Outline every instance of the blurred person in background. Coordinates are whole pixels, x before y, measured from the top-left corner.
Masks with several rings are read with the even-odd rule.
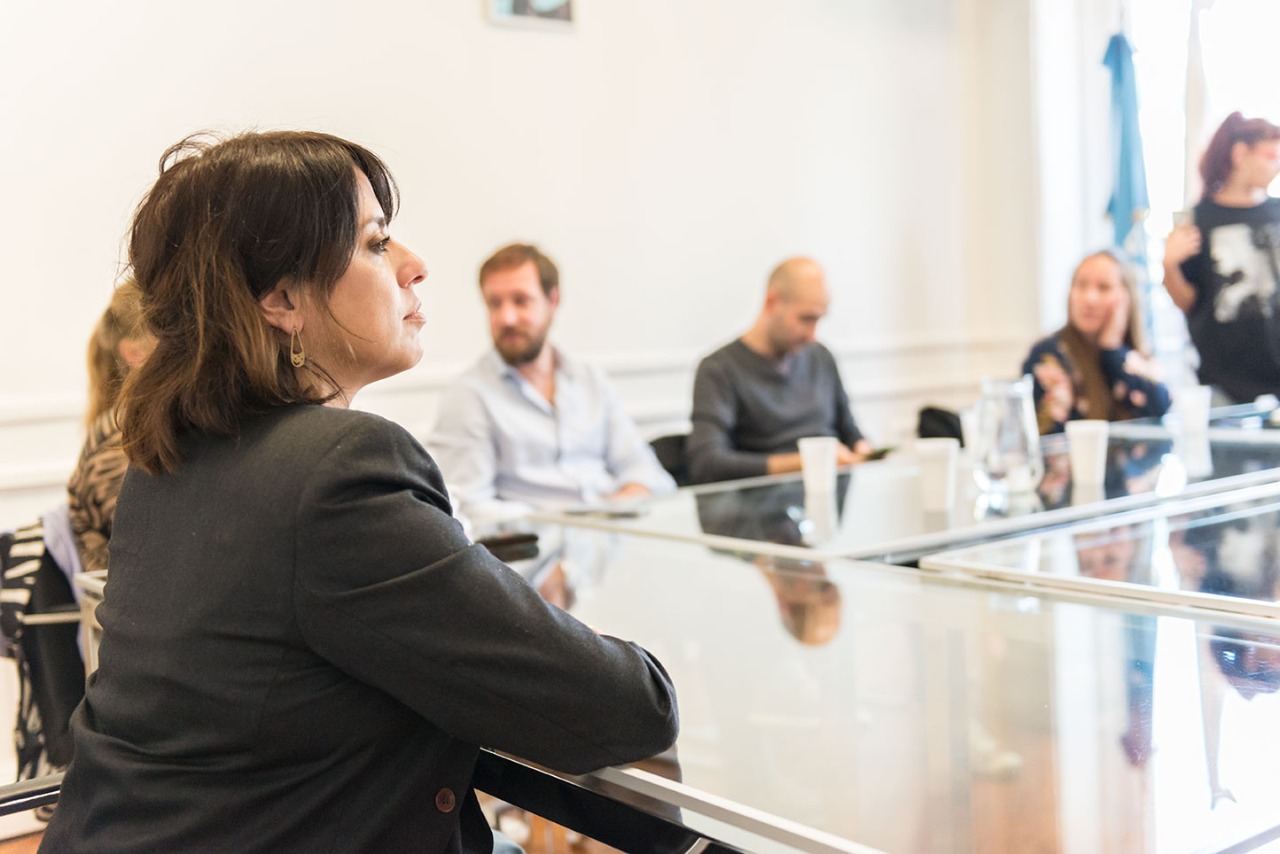
[[[638,431],[603,370],[571,356],[547,340],[561,299],[559,269],[536,245],[517,243],[501,248],[481,264],[478,288],[487,312],[493,347],[470,369],[451,383],[442,396],[437,420],[428,443],[441,468],[458,511],[475,536],[486,536],[533,510],[604,501],[637,500],[653,494],[675,491],[675,484]]]
[[[1204,195],[1192,211],[1192,221],[1178,224],[1167,238],[1163,263],[1165,287],[1176,306],[1185,313],[1190,337],[1199,354],[1199,382],[1215,388],[1218,403],[1248,403],[1265,394],[1280,394],[1280,311],[1276,311],[1280,281],[1280,201],[1268,195],[1268,188],[1280,172],[1280,128],[1263,118],[1247,118],[1236,111],[1228,116],[1212,137],[1199,163]]]
[[[873,449],[856,424],[834,355],[816,339],[816,329],[829,307],[830,295],[821,266],[811,259],[797,256],[781,263],[769,275],[762,309],[750,330],[701,360],[694,379],[690,437],[686,446],[691,480],[699,483],[801,471],[797,440],[811,436],[833,436],[841,440],[836,463],[845,465],[864,461]]]
[[[145,328],[138,289],[131,279],[119,285],[95,328],[88,347],[89,401],[86,417],[87,437],[67,487],[70,521],[83,571],[107,570],[107,549],[117,497],[128,463],[122,445],[115,410],[126,375],[141,363],[154,346],[154,340]]]
[[[1068,297],[1068,318],[1065,327],[1034,344],[1022,367],[1023,373],[1033,375],[1038,428],[1041,434],[1062,432],[1067,421],[1079,419],[1122,420],[1162,416],[1170,406],[1169,390],[1157,379],[1155,364],[1146,351],[1135,280],[1129,265],[1116,253],[1106,249],[1086,256],[1074,271]]]

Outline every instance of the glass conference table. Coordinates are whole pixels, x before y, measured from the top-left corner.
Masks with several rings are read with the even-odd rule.
[[[799,474],[755,478],[682,489],[673,494],[622,507],[605,506],[536,513],[528,518],[535,523],[565,524],[698,542],[746,540],[767,544],[772,552],[786,554],[798,549],[815,553],[913,565],[924,555],[962,544],[987,541],[1029,530],[1053,527],[1099,515],[1266,482],[1280,478],[1280,430],[1269,429],[1270,415],[1242,408],[1217,410],[1215,423],[1196,442],[1158,423],[1112,424],[1105,486],[1088,492],[1073,487],[1064,435],[1045,437],[1042,443],[1046,473],[1035,494],[1001,499],[979,492],[966,454],[961,454],[954,502],[947,511],[924,511],[917,467],[908,450],[840,472],[834,496],[806,496]]]
[[[1275,621],[1280,632],[1280,482],[1263,485],[1114,514],[1058,528],[938,553],[921,559],[922,569],[964,573],[1055,588],[1094,591],[1113,597],[1245,614]],[[1268,676],[1280,685],[1279,667]]]
[[[1031,591],[1020,585],[844,560],[807,560],[756,551],[739,540],[736,547],[568,528],[557,550],[525,565],[534,586],[598,630],[638,641],[664,662],[679,692],[682,727],[675,749],[651,762],[574,777],[558,775],[497,754],[483,752],[476,779],[479,788],[629,851],[742,850],[756,852],[1192,852],[1253,850],[1280,836],[1280,803],[1275,796],[1280,753],[1273,682],[1225,663],[1242,638],[1269,654],[1280,647],[1280,632],[1252,618],[1152,603],[1136,609],[1086,591]]]

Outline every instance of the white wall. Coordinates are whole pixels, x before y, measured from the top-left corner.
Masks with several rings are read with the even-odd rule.
[[[0,514],[54,497],[78,449],[84,342],[122,268],[122,233],[166,146],[196,129],[308,127],[350,136],[382,154],[400,179],[404,205],[393,231],[428,260],[426,355],[420,368],[366,391],[359,402],[425,432],[440,385],[472,361],[488,343],[473,276],[490,250],[514,238],[539,242],[562,266],[564,300],[554,333],[560,344],[610,370],[648,433],[684,423],[696,358],[743,330],[755,314],[768,268],[790,253],[811,253],[825,264],[837,296],[821,334],[841,357],[859,418],[875,439],[899,442],[921,403],[966,404],[982,372],[1012,373],[1038,327],[1039,235],[1030,6],[1025,0],[645,0],[579,0],[581,24],[570,34],[504,29],[484,21],[482,0],[389,0],[373,6],[335,0],[187,5],[147,0],[105,3],[49,1],[0,4],[0,252],[5,272],[0,293]]]
[[[1109,38],[1120,29],[1122,0],[1035,0],[1032,18],[1032,40],[1037,46],[1034,62],[1036,81],[1036,164],[1038,193],[1035,202],[1039,249],[1040,325],[1045,330],[1060,328],[1066,319],[1066,305],[1071,276],[1083,255],[1114,243],[1114,232],[1106,212],[1114,181],[1110,150],[1110,71],[1102,64]]]

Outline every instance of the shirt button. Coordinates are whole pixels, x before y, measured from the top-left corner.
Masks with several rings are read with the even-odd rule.
[[[435,797],[435,803],[438,810],[443,813],[450,813],[456,807],[456,797],[453,791],[447,787],[439,790]]]

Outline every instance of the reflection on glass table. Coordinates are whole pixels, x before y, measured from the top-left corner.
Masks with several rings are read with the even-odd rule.
[[[1270,405],[1278,402],[1274,396],[1263,396],[1253,403],[1216,407],[1210,411],[1210,426],[1250,429],[1280,429],[1280,408]]]
[[[840,475],[833,495],[810,496],[807,502],[803,484],[792,481],[770,485],[753,492],[745,505],[739,492],[733,491],[710,492],[696,496],[698,518],[703,531],[714,536],[771,543],[787,546],[804,546],[829,539],[839,527],[840,511],[848,488],[849,476]],[[841,604],[839,589],[828,577],[825,566],[820,560],[762,553],[749,549],[744,551],[717,549],[719,553],[736,555],[757,569],[774,594],[783,625],[797,640],[807,644],[817,645],[828,642],[839,628]]]
[[[602,631],[638,641],[665,664],[680,694],[682,731],[666,772],[610,768],[570,782],[641,811],[666,809],[667,820],[748,851],[953,851],[1138,852],[1248,850],[1280,835],[1280,806],[1273,797],[1280,765],[1275,686],[1280,639],[1274,631],[1227,615],[1210,623],[1155,609],[1135,614],[1114,603],[969,580],[946,580],[906,569],[835,559],[822,565],[781,562],[740,549],[623,535],[614,537],[604,563],[566,597],[572,613]],[[797,632],[779,607],[778,582],[783,578],[807,591],[799,599],[834,611],[818,642]],[[1124,576],[1139,562],[1124,550],[1098,557],[1097,572]],[[516,797],[555,789],[562,778],[541,772]],[[810,595],[821,584],[835,591],[831,598]]]
[[[714,536],[790,546],[840,556],[913,564],[923,555],[959,545],[990,540],[1020,532],[1059,525],[1099,515],[1273,480],[1280,475],[1280,431],[1214,428],[1201,440],[1192,442],[1158,424],[1115,424],[1109,442],[1104,483],[1091,490],[1073,486],[1064,435],[1043,439],[1044,473],[1035,493],[983,493],[977,486],[970,457],[959,454],[955,493],[948,511],[925,511],[918,468],[910,450],[842,471],[835,493],[806,495],[798,474],[742,480],[680,490],[636,506],[628,519],[552,513],[534,514],[536,520],[698,541]],[[777,531],[789,525],[796,529],[789,538],[779,539]]]
[[[1280,619],[1280,483],[1272,483],[1108,516],[1051,530],[941,552],[921,559],[920,565],[927,569],[1021,580],[1040,585],[1100,591],[1106,594]]]

